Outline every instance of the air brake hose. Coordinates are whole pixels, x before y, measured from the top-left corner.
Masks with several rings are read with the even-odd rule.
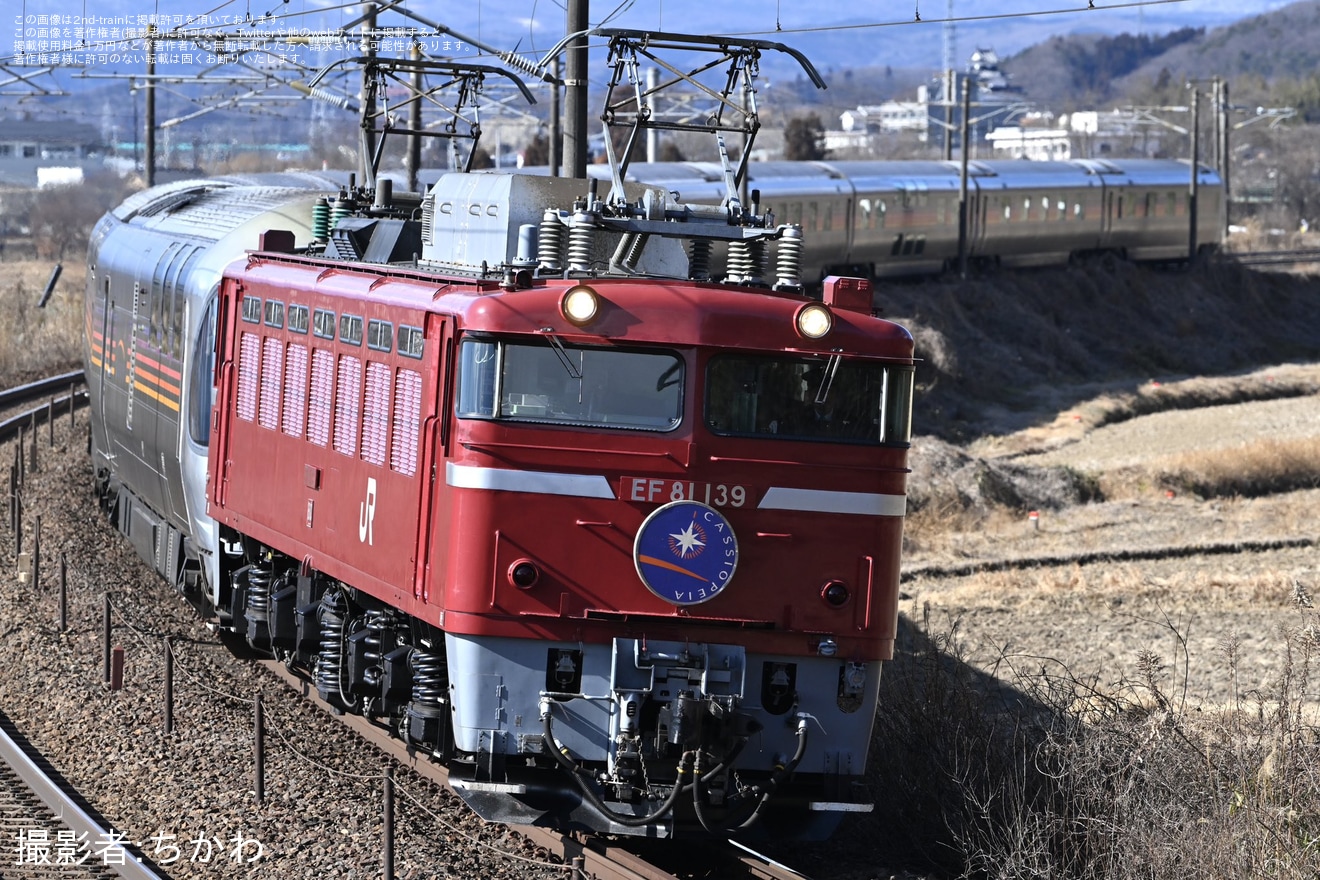
[[[669,794],[656,811],[646,816],[629,816],[610,809],[591,788],[567,754],[567,749],[558,747],[552,731],[552,715],[549,701],[542,699],[543,740],[547,749],[562,768],[566,770],[587,801],[599,812],[612,822],[628,827],[639,827],[659,820],[671,812],[681,791],[686,787],[683,781],[687,765],[693,762],[694,756],[692,752],[684,752],[680,759],[677,770],[678,776]]]
[[[708,805],[699,782],[702,772],[699,766],[694,769],[698,778],[694,793],[694,808],[699,821],[706,831],[713,834],[736,833],[752,826],[759,818],[761,810],[781,784],[789,778],[804,757],[807,747],[809,716],[802,715],[798,717],[797,747],[794,755],[786,764],[778,768],[770,779],[763,785],[751,786],[750,807],[732,816],[726,816],[722,822],[713,822],[706,809]]]
[[[748,737],[740,737],[735,745],[723,759],[713,768],[708,771],[699,771],[695,773],[693,781],[688,783],[683,787],[685,792],[689,790],[699,782],[698,773],[703,773],[708,778],[714,777],[733,765],[748,741]]]

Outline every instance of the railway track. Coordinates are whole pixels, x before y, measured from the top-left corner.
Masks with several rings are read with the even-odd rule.
[[[1238,263],[1247,266],[1292,266],[1320,262],[1320,249],[1298,249],[1279,251],[1259,251],[1235,253],[1228,253],[1225,255]]]
[[[909,582],[922,578],[954,578],[986,573],[1027,569],[1153,560],[1266,552],[1273,550],[1315,547],[1320,541],[1313,537],[1292,537],[1228,542],[1182,544],[1080,552],[1074,553],[989,559],[949,565],[931,564],[905,568],[900,577],[901,582]]]
[[[145,859],[132,841],[119,842],[122,836],[100,818],[39,752],[31,747],[6,716],[0,713],[0,833],[9,845],[0,861],[0,875],[8,880],[49,877],[56,873],[62,880],[112,880],[169,880]]]
[[[530,840],[537,848],[572,868],[574,880],[679,880],[690,877],[717,877],[729,880],[802,880],[808,876],[736,842],[685,841],[678,847],[667,841],[656,844],[625,838],[616,840],[588,835],[564,834],[537,827],[513,826],[513,830]],[[311,682],[289,670],[283,662],[271,658],[255,661],[272,676],[341,721],[361,737],[405,767],[427,780],[448,786],[447,769],[419,755],[378,724],[359,715],[336,715],[332,706],[316,698]]]
[[[84,375],[82,369],[64,373],[34,382],[8,389],[0,390],[0,442],[5,442],[16,436],[22,429],[32,427],[39,423],[49,426],[60,416],[86,404],[85,390],[80,390],[84,384]]]

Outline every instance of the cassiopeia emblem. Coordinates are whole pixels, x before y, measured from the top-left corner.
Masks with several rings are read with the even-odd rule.
[[[653,511],[643,522],[636,536],[633,555],[638,575],[647,588],[659,598],[676,605],[691,605],[703,603],[717,596],[732,579],[738,560],[737,539],[727,519],[716,509],[700,502],[686,500],[672,502]]]

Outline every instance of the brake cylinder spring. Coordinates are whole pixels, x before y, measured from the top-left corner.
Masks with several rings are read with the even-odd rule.
[[[330,701],[335,698],[342,700],[344,696],[345,658],[344,633],[350,611],[348,601],[342,590],[333,587],[322,596],[318,613],[320,628],[319,649],[315,671],[316,685],[321,698]]]
[[[274,571],[268,568],[261,568],[254,565],[247,573],[246,615],[249,620],[267,620],[270,605],[271,587],[274,577]]]
[[[426,715],[439,714],[447,694],[448,686],[448,677],[447,666],[443,657],[415,648],[409,655],[409,663],[412,673],[412,703],[409,708],[409,712]]]

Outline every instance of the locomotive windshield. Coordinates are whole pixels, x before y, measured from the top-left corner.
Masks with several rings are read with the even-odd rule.
[[[565,346],[555,339],[538,344],[489,339],[468,338],[461,345],[458,408],[459,417],[598,426],[639,430],[667,431],[679,425],[682,409],[683,363],[676,353]]]
[[[910,442],[913,375],[912,368],[833,357],[774,357],[742,355],[721,355],[711,359],[707,377],[706,424],[716,434],[863,444],[905,445]]]

